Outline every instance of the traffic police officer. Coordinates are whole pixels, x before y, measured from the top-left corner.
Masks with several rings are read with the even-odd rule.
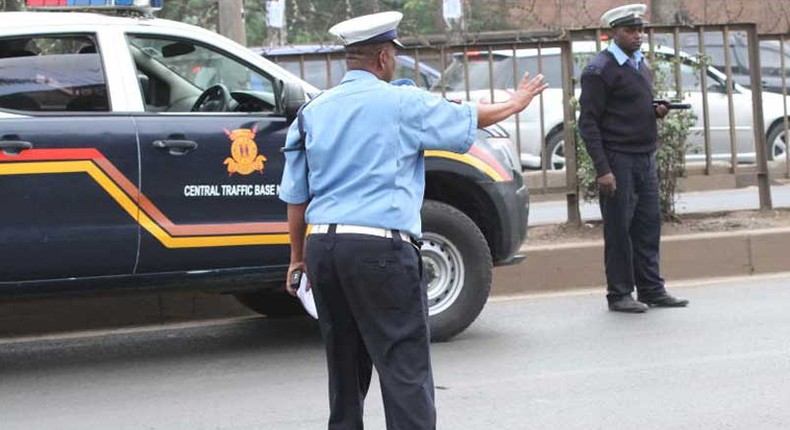
[[[638,313],[645,312],[649,306],[670,307],[685,307],[689,302],[669,295],[659,272],[660,215],[659,208],[659,192],[655,159],[657,147],[657,131],[656,118],[662,118],[668,113],[664,105],[653,106],[652,76],[641,52],[644,4],[633,4],[615,8],[603,14],[601,18],[603,25],[612,29],[612,41],[607,48],[592,59],[582,73],[581,84],[579,128],[595,167],[600,194],[599,203],[604,224],[605,262],[608,307],[612,311]],[[638,293],[638,302],[631,295],[635,285]]]
[[[415,239],[421,236],[420,210],[424,191],[424,150],[468,151],[475,138],[476,128],[494,124],[521,110],[546,87],[540,75],[530,80],[525,75],[509,102],[484,105],[456,104],[412,86],[389,85],[395,74],[397,49],[401,47],[396,28],[403,15],[397,12],[384,12],[345,21],[329,29],[345,43],[348,70],[340,84],[309,101],[289,130],[286,143],[286,163],[279,195],[287,203],[291,251],[288,280],[296,270],[305,270],[312,285],[327,356],[330,396],[329,429],[362,429],[363,402],[368,390],[373,365],[379,374],[388,429],[418,430],[435,428],[434,390],[429,352],[426,287],[422,277],[421,260]]]

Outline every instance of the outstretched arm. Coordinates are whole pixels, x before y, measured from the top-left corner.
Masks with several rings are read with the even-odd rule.
[[[522,78],[515,92],[509,100],[501,103],[486,104],[477,106],[478,120],[478,128],[482,128],[499,122],[514,114],[523,110],[529,105],[533,98],[541,93],[549,85],[543,82],[544,77],[541,73],[530,79],[527,71]]]

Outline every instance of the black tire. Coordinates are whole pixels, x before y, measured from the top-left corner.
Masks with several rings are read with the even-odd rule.
[[[561,129],[551,134],[548,138],[546,146],[546,154],[548,158],[547,170],[561,170],[565,168],[565,156],[564,133]]]
[[[767,149],[767,160],[783,159],[786,157],[785,152],[788,146],[788,141],[787,136],[784,135],[784,122],[780,121],[779,123],[773,125],[768,132],[766,141]]]
[[[262,291],[254,291],[235,293],[234,295],[238,301],[248,308],[258,313],[265,315],[270,318],[282,318],[300,315],[307,315],[298,299],[288,294],[284,291],[280,292],[268,290]]]
[[[448,340],[468,327],[476,318],[482,310],[488,298],[492,277],[492,260],[489,248],[485,238],[475,223],[462,212],[449,205],[437,201],[425,200],[422,209],[423,236],[421,250],[425,274],[428,284],[428,298],[431,339],[436,342]]]

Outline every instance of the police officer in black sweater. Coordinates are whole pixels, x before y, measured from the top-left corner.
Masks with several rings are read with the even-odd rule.
[[[608,306],[611,311],[637,313],[645,312],[649,306],[664,307],[685,307],[689,302],[669,295],[659,272],[660,217],[659,206],[659,192],[655,159],[657,147],[657,118],[663,118],[669,110],[663,105],[653,106],[652,76],[641,52],[644,4],[620,6],[607,12],[601,18],[604,25],[611,28],[612,42],[607,49],[596,55],[582,72],[579,127],[587,149],[595,166],[600,194],[600,208],[604,223],[605,261]],[[631,295],[635,285],[638,293],[637,302]]]

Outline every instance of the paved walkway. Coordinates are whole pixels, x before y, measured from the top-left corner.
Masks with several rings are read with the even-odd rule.
[[[759,209],[759,196],[757,186],[737,189],[681,193],[676,204],[678,213],[682,214]],[[530,210],[529,226],[562,223],[567,220],[567,211],[565,201],[549,201],[545,202],[533,203]],[[790,208],[790,185],[776,185],[771,187],[772,202],[774,208]],[[592,221],[601,219],[598,203],[582,202],[581,208],[581,216],[583,221]]]

